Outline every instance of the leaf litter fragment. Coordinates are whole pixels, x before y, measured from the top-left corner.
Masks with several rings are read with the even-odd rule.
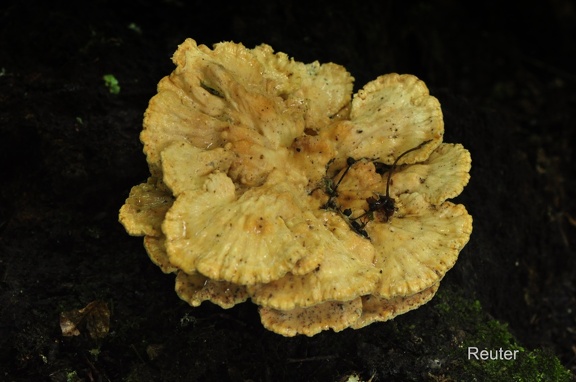
[[[76,336],[80,335],[82,331],[86,331],[92,339],[102,339],[108,335],[110,327],[110,311],[106,302],[98,300],[91,302],[83,308],[62,312],[60,315],[60,326],[63,336]]]

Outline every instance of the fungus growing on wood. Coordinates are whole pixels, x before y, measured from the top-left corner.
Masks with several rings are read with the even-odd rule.
[[[388,320],[428,302],[434,295],[444,274],[453,266],[472,232],[472,219],[463,206],[446,200],[458,196],[469,180],[470,154],[461,145],[442,143],[444,127],[439,101],[430,95],[424,83],[412,75],[387,74],[379,77],[352,96],[353,77],[337,64],[300,63],[264,44],[252,49],[230,42],[218,43],[211,49],[188,38],[174,54],[175,71],[160,81],[157,94],[150,100],[141,137],[151,174],[147,182],[134,187],[120,212],[120,220],[130,235],[144,236],[145,247],[152,261],[167,273],[176,273],[176,291],[181,298],[195,307],[208,300],[226,309],[249,299],[259,306],[264,327],[285,336],[301,334],[310,336],[327,329],[361,328],[373,322]]]

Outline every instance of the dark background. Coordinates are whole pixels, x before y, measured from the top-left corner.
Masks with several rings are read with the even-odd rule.
[[[381,74],[392,72],[416,74],[443,105],[447,142],[460,142],[473,153],[472,180],[457,201],[465,204],[474,218],[473,236],[440,288],[481,304],[485,316],[506,324],[517,342],[527,349],[541,349],[556,356],[566,368],[576,371],[576,224],[574,147],[576,115],[576,4],[567,0],[529,1],[513,7],[499,1],[366,1],[344,7],[324,1],[302,3],[256,1],[243,4],[237,2],[160,0],[83,2],[24,0],[3,2],[0,13],[0,380],[14,381],[336,380],[354,371],[366,379],[448,380],[457,363],[435,367],[410,361],[434,351],[436,301],[387,323],[376,324],[360,331],[328,332],[309,338],[284,339],[261,328],[255,307],[248,303],[227,311],[207,304],[192,310],[173,293],[173,276],[163,274],[147,258],[140,239],[128,237],[117,220],[117,213],[132,186],[145,180],[148,172],[138,137],[143,114],[159,80],[174,69],[169,57],[187,36],[207,45],[228,39],[251,47],[264,42],[302,62],[334,62],[345,66],[356,79],[356,89]],[[111,313],[110,333],[102,339],[91,339],[84,329],[78,337],[62,337],[59,322],[60,313],[83,307],[93,301],[105,301]],[[121,93],[111,95],[101,78],[111,73],[120,81]],[[411,327],[414,338],[394,337],[401,326]],[[370,338],[384,338],[376,345]]]

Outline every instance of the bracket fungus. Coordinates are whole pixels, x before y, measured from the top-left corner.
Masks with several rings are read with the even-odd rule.
[[[444,127],[440,104],[428,91],[424,83],[412,75],[387,74],[379,77],[353,95],[353,77],[337,64],[300,63],[264,44],[249,50],[239,43],[223,42],[209,48],[187,38],[172,57],[177,69],[159,82],[157,94],[150,100],[141,137],[151,175],[146,182],[134,187],[120,212],[120,220],[130,235],[144,236],[144,245],[152,261],[166,273],[176,273],[176,292],[193,307],[207,300],[226,309],[249,299],[258,306],[264,327],[285,336],[301,334],[311,336],[328,329],[361,328],[373,322],[388,320],[430,301],[447,271],[454,265],[472,230],[472,219],[463,206],[446,200],[458,196],[468,181],[472,157],[460,144],[442,143]]]

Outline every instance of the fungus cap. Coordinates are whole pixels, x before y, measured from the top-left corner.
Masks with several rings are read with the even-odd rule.
[[[412,75],[386,74],[365,85],[357,94],[352,95],[353,76],[337,64],[300,63],[264,44],[249,50],[241,44],[222,42],[210,49],[188,38],[174,54],[175,71],[160,81],[146,111],[141,139],[151,174],[147,182],[134,187],[120,212],[120,220],[130,235],[144,236],[145,247],[152,261],[167,273],[176,273],[177,295],[195,307],[208,300],[226,309],[249,299],[258,306],[264,327],[286,336],[299,334],[312,335],[327,329],[359,328],[375,321],[385,321],[427,302],[433,296],[446,272],[452,267],[472,232],[472,219],[463,206],[446,200],[460,194],[469,180],[470,155],[461,145],[442,143],[444,125],[439,101],[430,95],[424,83]]]
[[[248,295],[244,286],[233,284],[228,282],[211,280],[197,273],[191,275],[187,274],[182,271],[177,271],[176,284],[175,289],[179,297],[193,306],[198,306],[204,301],[210,301],[225,309],[231,308],[238,303],[244,302],[248,299]]]
[[[346,301],[354,299],[360,295],[372,293],[379,279],[378,270],[373,266],[374,256],[374,249],[366,240],[353,233],[337,214],[332,212],[323,212],[322,217],[327,226],[317,229],[317,236],[323,240],[321,245],[323,257],[313,271],[300,275],[290,273],[280,279],[263,284],[258,284],[248,288],[252,301],[257,304],[266,307],[284,311],[313,306],[329,301]]]
[[[398,196],[398,211],[390,222],[375,223],[366,227],[376,249],[375,266],[379,271],[381,278],[374,295],[388,299],[409,296],[420,292],[439,282],[448,270],[453,267],[461,250],[468,241],[472,228],[472,219],[463,206],[447,202],[437,206],[427,203],[421,194],[413,193]]]
[[[212,279],[247,285],[270,282],[283,276],[289,271],[300,274],[308,273],[316,267],[318,262],[310,259],[319,259],[324,253],[320,240],[316,233],[320,228],[320,223],[303,202],[307,200],[304,190],[297,187],[283,174],[271,175],[268,182],[257,188],[251,188],[237,198],[232,180],[222,172],[209,175],[203,189],[182,193],[167,214],[162,228],[166,236],[166,246],[170,262],[187,273],[199,272]]]
[[[352,328],[357,329],[364,327],[374,322],[387,321],[399,315],[415,309],[431,300],[437,291],[439,286],[439,282],[422,291],[407,297],[396,297],[392,299],[386,299],[372,295],[362,296],[362,313],[360,317],[350,325]]]
[[[288,311],[284,311],[263,307],[259,310],[264,327],[276,333],[289,337],[301,334],[312,336],[319,333],[324,330],[332,329],[336,332],[346,329],[359,319],[362,313],[362,299],[358,297],[352,300],[343,302],[335,301],[329,301],[321,304],[306,308],[296,308]]]
[[[120,221],[130,235],[139,236],[147,235],[154,236],[162,236],[161,226],[166,213],[173,203],[174,198],[167,187],[162,182],[155,178],[150,177],[147,182],[133,187],[125,203],[120,209],[119,218]]]

